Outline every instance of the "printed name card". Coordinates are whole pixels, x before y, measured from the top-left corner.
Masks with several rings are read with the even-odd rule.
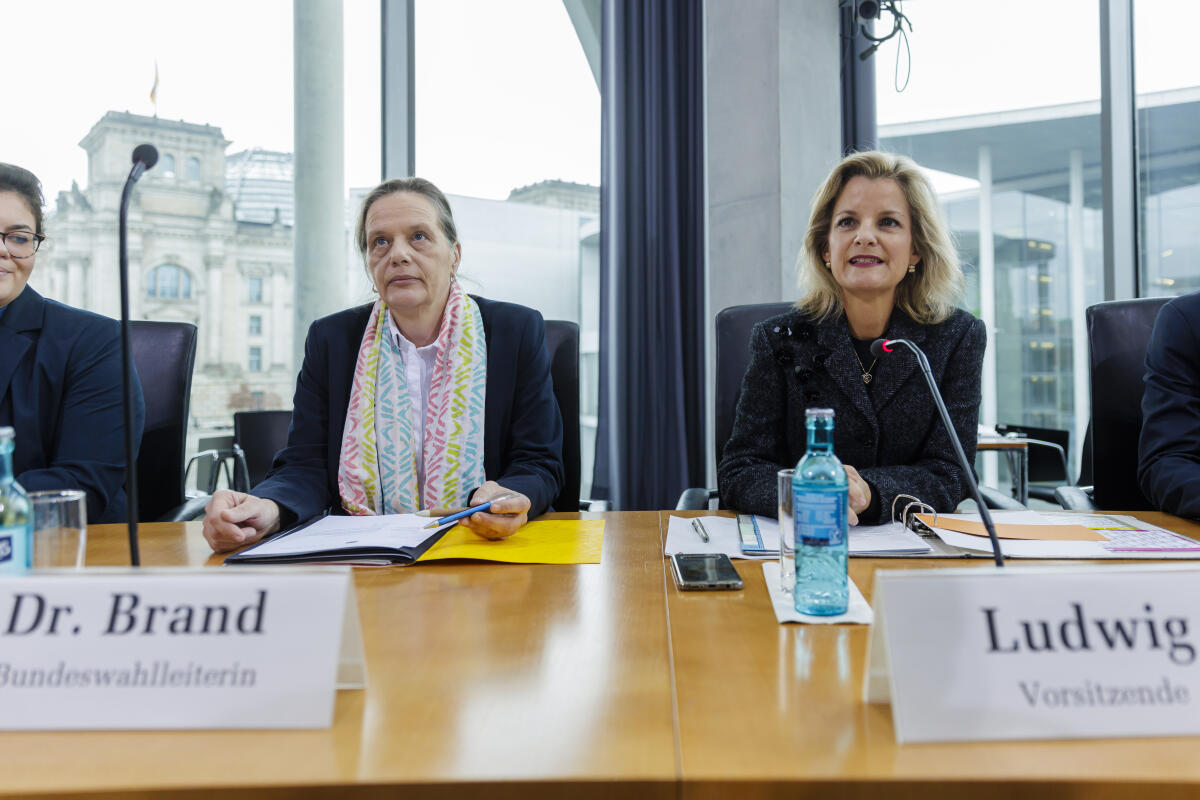
[[[864,694],[867,702],[891,702],[897,742],[1169,736],[1200,734],[1200,590],[1200,567],[1185,565],[1006,567],[1002,569],[880,570],[875,575],[875,623],[870,644]]]
[[[0,729],[115,729],[316,728],[331,726],[336,689],[365,686],[365,669],[352,575],[345,566],[272,571],[175,569],[46,571],[0,581]]]

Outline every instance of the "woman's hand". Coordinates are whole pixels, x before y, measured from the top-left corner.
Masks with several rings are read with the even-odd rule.
[[[471,505],[478,505],[503,495],[511,495],[506,499],[495,502],[489,511],[476,513],[460,520],[459,524],[488,539],[498,540],[510,536],[528,521],[527,513],[530,508],[530,500],[524,495],[505,488],[493,481],[488,481],[474,493],[471,499]]]
[[[853,466],[845,465],[849,486],[849,511],[848,520],[850,525],[858,525],[858,515],[867,509],[871,503],[872,495],[870,487]]]
[[[278,505],[274,501],[239,492],[222,490],[215,492],[205,510],[203,533],[211,548],[217,552],[227,552],[257,541],[267,534],[272,533],[279,529],[280,512]]]

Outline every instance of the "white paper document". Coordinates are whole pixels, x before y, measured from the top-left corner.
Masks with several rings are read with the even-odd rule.
[[[670,516],[664,550],[664,555],[672,555],[678,553],[723,553],[733,558],[745,558],[741,550],[736,518],[719,516],[686,517]],[[692,519],[698,519],[710,539],[705,543],[692,525]],[[765,558],[779,558],[776,554]]]
[[[691,518],[670,516],[664,554],[685,553],[724,553],[730,557],[757,560],[779,558],[778,550],[759,555],[743,554],[736,518],[720,516],[704,516],[698,518],[711,539],[705,544],[691,525]],[[921,537],[896,522],[884,525],[868,526],[850,526],[849,531],[849,554],[855,556],[925,554],[932,553],[932,548]],[[767,517],[756,516],[755,520],[764,543],[778,547],[779,527],[777,520]]]
[[[918,535],[898,522],[893,522],[887,524],[871,526],[866,525],[854,526],[849,529],[849,555],[867,556],[876,555],[929,554],[934,549]]]
[[[794,598],[782,589],[780,577],[780,564],[776,561],[763,563],[764,580],[771,599],[773,609],[779,623],[794,622],[809,624],[872,624],[874,615],[871,607],[853,581],[848,578],[849,599],[847,611],[842,615],[820,616],[803,614],[795,610]]]
[[[424,526],[432,521],[427,517],[418,517],[414,513],[376,516],[326,516],[298,531],[270,540],[255,548],[256,555],[265,556],[290,555],[363,546],[400,548],[417,546],[436,533],[435,529],[426,530]]]

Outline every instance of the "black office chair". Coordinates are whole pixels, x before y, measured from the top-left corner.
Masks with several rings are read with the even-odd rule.
[[[788,301],[732,306],[718,312],[715,323],[716,363],[714,414],[715,420],[714,447],[718,462],[725,445],[730,437],[742,381],[750,361],[750,336],[754,325],[766,319],[786,312],[792,305]],[[708,508],[710,500],[718,498],[718,489],[688,488],[680,495],[676,510],[703,510]]]
[[[1028,487],[1028,497],[1054,503],[1056,488],[1071,481],[1067,455],[1070,445],[1070,431],[1019,424],[998,423],[995,427],[997,433],[1003,435],[1015,434],[1027,441]]]
[[[137,461],[138,521],[185,521],[202,517],[208,497],[186,498],[184,492],[184,463],[191,383],[197,344],[197,328],[190,323],[174,322],[132,321],[131,326],[131,352],[145,398],[145,423]]]
[[[718,462],[731,433],[742,382],[750,360],[750,338],[753,327],[759,322],[787,311],[793,304],[788,302],[767,303],[732,306],[718,312],[716,319],[716,377],[714,410],[715,424],[714,446]],[[718,489],[688,488],[683,491],[676,505],[676,510],[706,510],[711,500],[719,497]],[[997,490],[980,486],[986,504],[991,508],[1024,509],[1023,505]]]
[[[1137,479],[1138,443],[1142,423],[1141,402],[1144,390],[1145,354],[1159,309],[1171,298],[1141,298],[1133,300],[1113,301],[1096,304],[1085,310],[1090,355],[1091,419],[1092,444],[1090,462],[1093,488],[1090,493],[1079,487],[1060,487],[1055,495],[1066,508],[1140,511],[1154,508],[1142,493]]]
[[[547,320],[545,324],[546,330],[546,346],[551,362],[551,374],[554,394],[563,420],[563,458],[565,470],[565,482],[559,495],[552,504],[553,511],[573,511],[586,510],[589,504],[581,500],[581,458],[579,344],[580,330],[579,325],[573,322],[558,320]]]
[[[270,469],[276,454],[286,446],[292,415],[291,410],[256,410],[237,412],[233,416],[235,456],[240,449],[242,458],[234,458],[234,485],[241,491],[249,492],[263,480]]]

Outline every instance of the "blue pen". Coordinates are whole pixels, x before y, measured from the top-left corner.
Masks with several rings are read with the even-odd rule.
[[[479,505],[473,506],[467,508],[436,520],[426,525],[424,529],[430,529],[439,527],[474,514],[480,512],[489,510],[494,502],[508,499],[515,496],[515,493],[510,493],[495,498]]]

